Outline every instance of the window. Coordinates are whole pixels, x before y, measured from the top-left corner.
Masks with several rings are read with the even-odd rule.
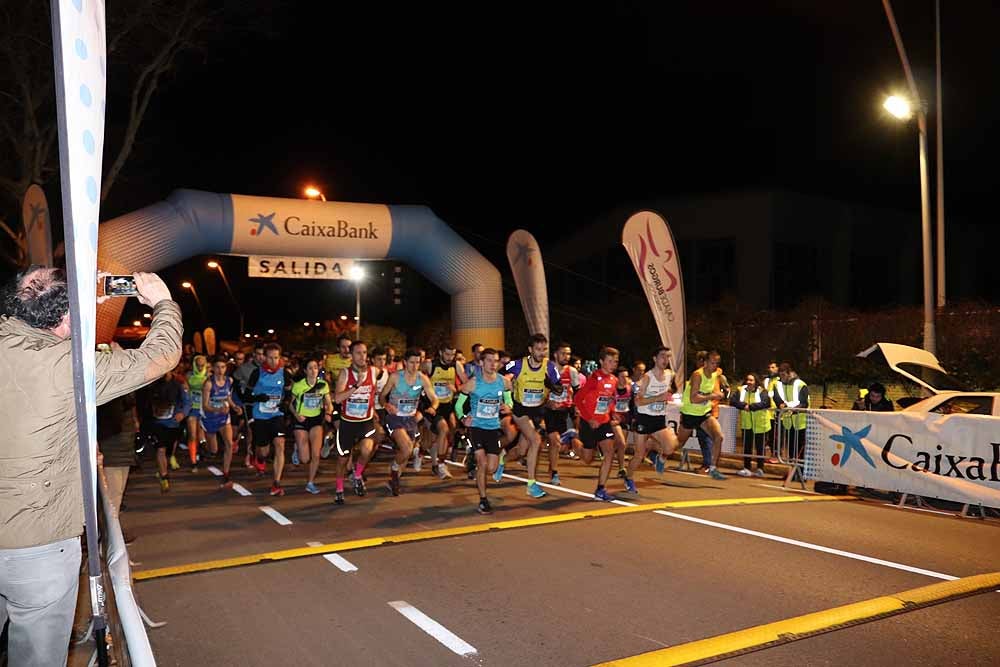
[[[985,415],[992,415],[993,398],[989,396],[958,396],[946,400],[934,408],[931,412],[942,414],[962,414]]]

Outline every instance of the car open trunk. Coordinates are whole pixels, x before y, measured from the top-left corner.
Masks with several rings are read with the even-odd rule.
[[[948,391],[966,391],[965,387],[943,369],[935,356],[928,351],[904,345],[891,343],[877,343],[856,355],[877,362],[883,362],[899,375],[912,381],[936,394]]]

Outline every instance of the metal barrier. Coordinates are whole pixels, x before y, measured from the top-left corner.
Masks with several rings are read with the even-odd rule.
[[[810,446],[810,442],[815,443],[816,430],[810,408],[783,408],[775,411],[775,419],[772,426],[773,438],[773,453],[780,463],[790,467],[782,486],[786,486],[797,481],[801,488],[805,490],[805,480],[812,478],[809,462],[810,456],[815,448]],[[807,417],[805,429],[795,429],[793,422],[794,418],[803,414]]]
[[[105,547],[107,571],[112,583],[116,609],[125,640],[124,656],[129,663],[137,667],[155,667],[156,663],[143,621],[143,615],[137,603],[133,592],[131,572],[128,554],[118,517],[108,501],[106,484],[103,475],[99,475],[100,498],[105,525]]]

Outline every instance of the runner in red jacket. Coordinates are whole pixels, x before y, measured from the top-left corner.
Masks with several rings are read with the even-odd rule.
[[[599,473],[597,488],[594,495],[595,500],[610,501],[615,498],[606,492],[605,485],[611,469],[615,435],[613,417],[618,380],[615,372],[619,363],[619,352],[615,348],[603,347],[599,355],[599,368],[588,377],[587,381],[577,392],[574,397],[574,404],[580,417],[580,439],[583,443],[582,460],[589,465],[594,459],[595,449],[599,447],[603,457]]]

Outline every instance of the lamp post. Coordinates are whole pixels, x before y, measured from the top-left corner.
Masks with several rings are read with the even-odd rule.
[[[324,202],[326,201],[325,195],[317,188],[311,185],[304,188],[304,193],[308,199],[319,199]]]
[[[356,325],[356,339],[361,339],[361,312],[360,289],[360,285],[365,276],[365,272],[363,268],[357,265],[353,265],[350,270],[350,279],[355,282],[356,292],[356,313],[355,317]]]
[[[923,108],[902,40],[891,7],[889,0],[883,0],[884,7],[907,80],[911,101],[895,95],[886,99],[883,106],[889,113],[901,120],[908,120],[915,112],[917,119],[919,146],[919,160],[921,195],[922,231],[923,296],[923,348],[936,356],[936,339],[935,308],[931,238],[930,203],[926,145],[927,123],[926,114]]]
[[[205,315],[203,307],[197,292],[194,285],[189,281],[185,281],[181,283],[182,288],[189,290],[192,294],[198,307],[200,313],[202,318],[203,322],[207,321]]]
[[[217,270],[221,277],[227,291],[236,308],[239,318],[239,338],[243,338],[244,328],[244,315],[239,303],[232,290],[229,282],[221,264],[215,260],[210,260],[207,264],[208,268]]]

